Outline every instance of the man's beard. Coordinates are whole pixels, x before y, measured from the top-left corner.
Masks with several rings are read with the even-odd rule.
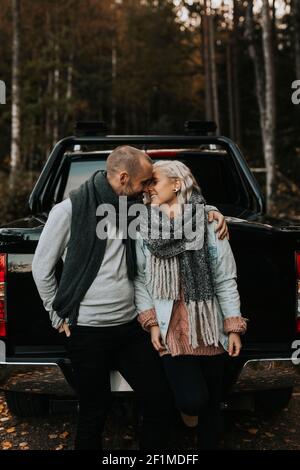
[[[126,198],[130,201],[134,201],[135,200],[138,202],[142,202],[143,200],[143,191],[137,192],[133,192],[130,184],[130,182],[124,190],[122,195],[128,197]]]

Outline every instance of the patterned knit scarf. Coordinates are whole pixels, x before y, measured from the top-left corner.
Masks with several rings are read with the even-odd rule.
[[[214,286],[207,241],[207,221],[204,209],[205,201],[201,194],[194,190],[182,214],[171,219],[161,210],[156,206],[148,206],[147,219],[143,218],[140,227],[142,236],[151,254],[149,282],[147,286],[154,298],[159,299],[178,300],[182,291],[188,313],[189,327],[189,343],[195,348],[199,346],[196,329],[200,329],[202,339],[205,345],[211,345],[218,346],[218,325],[217,314],[214,299]],[[192,228],[195,235],[193,241],[186,237],[186,231],[182,230],[183,223],[188,224],[190,229]]]

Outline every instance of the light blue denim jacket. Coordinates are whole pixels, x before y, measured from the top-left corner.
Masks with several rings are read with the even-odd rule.
[[[237,287],[236,279],[237,275],[235,260],[228,239],[220,240],[215,230],[217,222],[208,223],[208,245],[212,268],[215,288],[215,300],[218,314],[219,340],[225,350],[228,350],[228,336],[224,331],[224,319],[231,317],[240,317],[240,299]],[[137,266],[137,275],[135,279],[135,303],[138,314],[144,311],[155,308],[157,320],[160,330],[162,339],[167,349],[166,342],[166,337],[171,317],[173,305],[173,300],[155,299],[152,298],[146,286],[150,273],[150,253],[141,236],[138,236],[136,242]]]

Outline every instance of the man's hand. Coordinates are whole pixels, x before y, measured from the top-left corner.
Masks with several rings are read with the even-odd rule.
[[[240,336],[238,333],[229,333],[229,338],[228,353],[231,357],[235,357],[239,356],[242,345],[241,343]]]
[[[224,239],[226,236],[229,241],[229,233],[227,224],[225,218],[220,212],[216,211],[209,211],[208,214],[208,221],[209,223],[214,222],[212,221],[217,219],[218,223],[215,230],[217,232],[219,232],[218,237],[220,239]]]
[[[151,336],[151,341],[153,345],[153,346],[157,351],[161,351],[165,349],[161,342],[161,337],[160,330],[159,326],[152,326],[150,330]]]
[[[59,333],[65,332],[66,336],[69,337],[70,337],[71,334],[69,326],[67,322],[64,322],[59,328],[59,330],[58,328]]]

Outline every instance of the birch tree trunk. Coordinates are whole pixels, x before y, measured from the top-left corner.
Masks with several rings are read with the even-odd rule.
[[[275,181],[275,114],[276,116],[275,103],[274,74],[273,57],[272,35],[270,9],[268,0],[263,0],[262,15],[263,52],[265,69],[265,109],[264,132],[264,153],[267,173],[266,177],[267,210],[272,213],[274,203]]]
[[[263,0],[262,19],[262,28],[263,62],[261,59],[256,46],[254,32],[253,7],[253,0],[249,0],[247,5],[246,16],[246,24],[245,35],[248,41],[249,54],[254,64],[256,88],[256,93],[258,102],[260,118],[260,123],[266,172],[266,189],[267,211],[272,212],[274,205],[274,190],[275,168],[275,146],[274,141],[275,119],[274,78],[272,56],[272,38],[270,10],[268,0]]]
[[[12,0],[13,35],[12,50],[12,110],[11,133],[11,147],[10,170],[10,189],[14,188],[16,172],[20,169],[21,165],[20,140],[21,123],[20,120],[20,90],[19,81],[20,65],[19,60],[20,38],[20,0]]]

